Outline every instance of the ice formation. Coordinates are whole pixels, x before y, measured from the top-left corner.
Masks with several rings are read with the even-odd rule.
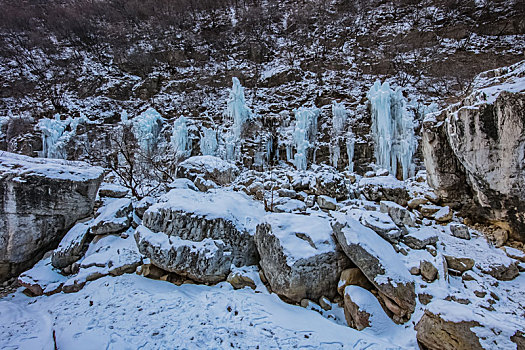
[[[202,132],[203,132],[200,141],[200,148],[202,155],[210,155],[215,156],[218,148],[217,135],[216,131],[210,128],[203,127]]]
[[[354,170],[354,161],[353,161],[355,145],[355,135],[350,131],[347,136],[346,141],[346,149],[349,162],[348,166],[348,170],[351,172],[355,171]]]
[[[296,154],[294,156],[294,164],[298,170],[306,170],[307,164],[307,155],[308,149],[312,146],[312,142],[314,141],[317,130],[317,121],[319,114],[319,109],[315,108],[306,108],[302,107],[295,111],[296,124],[293,133],[293,139],[296,150]]]
[[[246,121],[251,118],[252,114],[250,109],[246,105],[244,89],[241,85],[239,80],[235,77],[232,78],[233,84],[228,100],[226,114],[229,119],[233,120],[233,124],[232,129],[233,135],[238,139],[240,138],[243,126]]]
[[[402,94],[402,90],[398,88],[394,91],[387,82],[381,84],[378,80],[370,90],[367,95],[371,104],[372,124],[372,131],[375,144],[375,156],[377,165],[388,170],[392,174],[397,175],[399,171],[404,180],[414,173],[414,166],[412,162],[412,157],[416,149],[417,143],[414,132],[414,121],[412,115],[407,112],[406,105],[406,101]]]
[[[332,147],[330,148],[331,152],[331,158],[332,166],[337,168],[340,157],[341,152],[339,143],[340,141],[340,137],[344,130],[345,124],[348,117],[348,112],[345,108],[343,103],[332,102]]]
[[[188,156],[191,150],[191,146],[189,142],[188,135],[187,119],[183,116],[181,117],[177,119],[174,123],[172,131],[171,143],[174,150],[178,156]]]
[[[143,151],[147,153],[151,153],[155,147],[160,133],[162,124],[164,119],[162,117],[154,108],[150,108],[145,111],[133,119],[132,123],[133,127],[133,132],[138,141],[140,147]]]
[[[41,131],[42,135],[43,150],[40,152],[40,156],[46,158],[50,158],[67,159],[67,144],[71,138],[76,134],[76,130],[79,124],[86,121],[86,117],[82,116],[78,118],[73,118],[69,117],[62,121],[60,114],[56,114],[53,119],[49,119],[45,118],[38,121],[38,127]]]

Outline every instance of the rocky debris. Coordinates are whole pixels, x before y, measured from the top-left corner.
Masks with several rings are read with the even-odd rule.
[[[387,213],[392,219],[395,224],[401,227],[406,227],[404,226],[412,227],[416,226],[415,220],[415,216],[410,211],[398,204],[394,202],[390,201],[380,201],[380,211],[383,213]]]
[[[404,183],[403,182],[390,175],[388,176],[382,177],[362,178],[359,183],[359,186],[363,194],[368,200],[377,202],[382,201],[392,201],[402,206],[406,206],[409,199],[409,194]]]
[[[420,262],[420,266],[419,268],[421,275],[424,279],[424,280],[428,282],[432,282],[437,278],[438,274],[438,270],[431,262],[424,260]]]
[[[131,225],[133,208],[131,199],[125,198],[113,200],[103,207],[98,210],[98,215],[91,225],[91,234],[100,235],[120,232],[128,229]]]
[[[409,319],[415,308],[415,289],[414,282],[405,265],[399,258],[391,245],[384,240],[372,230],[368,228],[349,216],[337,218],[337,222],[333,226],[335,235],[344,252],[378,290],[385,295],[390,302],[396,306],[390,309],[394,314],[394,319],[397,323]]]
[[[241,289],[247,287],[255,290],[257,286],[256,285],[256,281],[258,276],[258,272],[254,269],[249,269],[252,267],[243,267],[239,268],[235,268],[233,271],[231,271],[226,280],[232,285],[234,289]]]
[[[169,236],[161,232],[154,232],[143,226],[139,226],[135,233],[135,238],[140,252],[148,257],[154,265],[161,267],[164,270],[188,277],[196,281],[204,283],[215,283],[226,279],[230,271],[230,266],[232,262],[232,256],[230,252],[225,251],[224,246],[221,241],[207,238],[197,242],[182,239],[176,236]]]
[[[297,197],[297,192],[292,189],[288,189],[282,188],[278,190],[277,193],[280,197],[285,197],[289,198],[294,199]]]
[[[72,227],[76,221],[92,214],[96,195],[104,173],[102,168],[90,166],[86,163],[52,159],[33,158],[6,152],[1,152],[0,158],[0,282],[16,275],[39,260],[45,252],[58,243],[68,229]]]
[[[195,186],[194,182],[189,179],[185,178],[177,178],[167,185],[167,189],[169,190],[174,189],[188,189],[196,191],[200,190]]]
[[[341,272],[351,264],[348,259],[337,247],[332,237],[332,230],[329,219],[323,217],[280,213],[267,215],[264,219],[264,223],[258,225],[255,237],[257,248],[261,257],[260,265],[271,287],[272,291],[293,301],[298,302],[305,298],[316,300],[323,296],[334,297],[337,292],[337,286]]]
[[[330,210],[336,210],[338,206],[337,201],[333,198],[324,195],[320,195],[318,196],[317,197],[317,202],[319,206],[321,209]]]
[[[372,327],[372,329],[378,329],[385,330],[394,326],[394,324],[385,313],[376,297],[372,293],[365,289],[358,286],[351,286],[346,287],[344,291],[344,312],[348,325],[358,330],[362,330],[368,327]]]
[[[470,237],[470,232],[467,226],[462,224],[455,223],[451,223],[449,226],[450,231],[452,235],[452,236],[463,239],[470,240],[471,236]]]
[[[513,280],[515,278],[519,275],[518,263],[510,260],[511,261],[503,261],[493,262],[490,264],[476,264],[476,268],[477,267],[484,273],[490,275],[498,280],[505,281]]]
[[[327,297],[323,296],[319,298],[319,305],[323,310],[328,311],[332,310],[332,306],[330,301]]]
[[[239,170],[235,165],[217,157],[211,156],[194,156],[196,157],[191,157],[179,164],[177,171],[177,176],[189,179],[194,181],[199,177],[203,179],[212,181],[216,184],[221,186],[229,184],[239,175]]]
[[[413,198],[408,201],[407,204],[410,209],[416,209],[420,207],[422,205],[424,205],[428,203],[428,199],[423,197],[415,197],[417,198]]]
[[[254,265],[258,263],[259,257],[253,236],[257,225],[265,214],[262,204],[253,200],[245,194],[220,189],[212,190],[206,193],[183,189],[175,189],[160,198],[158,203],[150,207],[143,216],[143,225],[155,233],[160,233],[169,237],[179,237],[183,240],[198,242],[208,238],[215,241],[222,241],[221,246],[225,253],[231,254],[232,263],[236,266]],[[142,253],[147,257],[152,258],[147,251]],[[164,266],[157,266],[167,270]]]
[[[312,187],[313,193],[319,196],[325,196],[333,198],[337,200],[342,200],[348,198],[348,187],[346,183],[345,178],[341,174],[330,172],[321,172],[316,174],[315,178],[310,186]]]
[[[434,219],[435,218],[435,214],[439,212],[443,208],[439,206],[435,205],[428,204],[426,205],[421,205],[419,209],[420,213],[425,217]]]
[[[166,271],[158,267],[151,263],[151,259],[147,258],[143,260],[143,265],[139,266],[138,270],[137,268],[137,273],[142,275],[145,277],[153,279],[159,279],[166,274]]]
[[[340,280],[338,285],[337,290],[340,295],[344,297],[344,291],[347,286],[351,285],[355,285],[369,290],[373,288],[373,286],[367,278],[362,272],[359,268],[348,268],[341,272]]]
[[[306,204],[303,202],[299,200],[295,199],[291,199],[289,200],[285,200],[284,203],[274,204],[273,207],[273,211],[277,213],[283,213],[302,212],[306,210]],[[271,206],[271,199],[269,205]]]
[[[476,207],[464,208],[472,217],[489,221],[500,221],[511,229],[511,235],[518,240],[525,240],[525,189],[522,185],[525,180],[525,174],[522,154],[525,143],[525,120],[523,116],[525,105],[525,88],[523,72],[524,61],[510,67],[490,71],[490,77],[485,72],[475,79],[473,92],[459,103],[451,106],[440,113],[425,119],[423,126],[423,152],[430,185],[443,197],[468,204],[469,197],[475,200]]]
[[[391,243],[396,243],[401,235],[401,231],[394,222],[388,214],[382,212],[372,211],[366,211],[362,214],[361,221],[365,226],[370,228],[382,237]]]
[[[525,262],[525,252],[524,252],[521,250],[511,247],[505,247],[503,248],[508,257],[518,260],[522,262]]]
[[[51,259],[52,265],[57,268],[64,268],[80,259],[82,256],[84,245],[86,241],[90,227],[90,222],[83,223],[78,223],[69,230],[62,240],[57,248],[52,252]]]
[[[444,223],[449,221],[452,220],[453,216],[453,212],[450,207],[447,206],[440,209],[435,213],[434,212],[433,218],[438,222]]]
[[[195,185],[198,189],[199,191],[206,192],[211,189],[213,189],[219,187],[214,181],[207,179],[203,178],[202,176],[198,176],[193,181]]]
[[[458,257],[450,255],[444,254],[448,268],[451,269],[458,271],[462,273],[466,271],[471,270],[473,267],[475,262],[473,259],[466,257]]]
[[[41,260],[33,267],[29,270],[21,274],[18,279],[20,285],[28,289],[33,296],[50,295],[60,292],[64,283],[67,281],[67,277],[60,274],[58,270],[54,269],[51,263],[51,256]]]
[[[483,349],[476,334],[472,331],[472,327],[481,326],[477,321],[463,321],[455,322],[444,319],[440,314],[436,314],[426,310],[424,314],[416,326],[417,336],[418,341],[430,350],[460,350]]]
[[[145,212],[150,206],[156,203],[156,199],[148,196],[143,198],[135,205],[135,214],[141,219],[142,219]]]
[[[102,183],[99,189],[99,194],[101,197],[122,198],[129,194],[130,190],[126,187],[115,184],[107,183]]]
[[[438,240],[438,236],[436,231],[431,227],[423,227],[419,229],[414,229],[407,234],[403,237],[403,241],[411,248],[416,249],[424,249],[428,245],[432,245],[436,244]]]

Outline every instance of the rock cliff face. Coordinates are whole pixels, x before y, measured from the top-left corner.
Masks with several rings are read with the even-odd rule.
[[[103,169],[98,167],[92,167],[82,162],[31,158],[2,151],[0,155],[0,282],[19,273],[40,259],[43,253],[60,240],[67,230],[79,219],[87,216],[92,213],[96,194],[103,177]]]
[[[469,214],[507,229],[514,238],[525,241],[525,189],[524,185],[525,173],[525,61],[509,67],[483,73],[476,78],[475,85],[477,89],[460,103],[445,110],[438,115],[431,115],[425,119],[423,130],[423,149],[429,184],[434,187],[445,201],[468,203],[471,192],[474,206],[467,206]]]

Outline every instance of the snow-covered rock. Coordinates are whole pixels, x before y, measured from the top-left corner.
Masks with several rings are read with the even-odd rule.
[[[133,208],[131,199],[125,198],[111,200],[108,205],[100,208],[97,216],[91,225],[91,233],[97,235],[113,233],[123,231],[130,227],[132,219],[132,214]]]
[[[168,236],[175,236],[185,240],[199,242],[207,238],[214,240],[221,240],[224,245],[224,251],[232,253],[232,262],[237,266],[257,264],[259,258],[253,237],[257,225],[265,214],[262,204],[241,193],[218,189],[204,193],[186,189],[174,189],[159,199],[159,203],[153,205],[145,213],[143,219],[143,225],[154,232],[161,232]]]
[[[459,238],[468,240],[471,238],[470,234],[469,229],[466,225],[455,223],[451,223],[449,226],[450,231],[453,236]]]
[[[197,242],[183,239],[176,236],[168,236],[162,232],[153,232],[144,226],[139,226],[135,232],[135,238],[140,252],[148,257],[154,265],[158,266],[167,271],[173,272],[199,282],[208,283],[215,283],[226,279],[230,271],[230,267],[232,263],[232,257],[231,252],[224,251],[224,244],[219,240],[215,240],[207,238]]]
[[[135,205],[135,213],[141,220],[145,212],[149,207],[155,203],[156,203],[156,199],[152,197],[148,196],[147,196],[143,198]]]
[[[382,212],[372,211],[364,211],[361,218],[361,222],[367,227],[371,228],[373,230],[383,238],[392,243],[395,243],[401,235],[401,231],[388,214]]]
[[[197,156],[189,158],[178,165],[177,172],[177,176],[189,179],[193,181],[199,177],[201,177],[205,180],[210,180],[219,185],[225,185],[231,183],[239,173],[239,169],[233,164],[220,158],[213,156]]]
[[[115,184],[109,183],[102,183],[99,189],[99,195],[103,197],[122,198],[129,194],[130,190],[127,188],[123,186]]]
[[[354,285],[348,285],[344,291],[344,307],[345,317],[349,326],[361,330],[370,327],[377,329],[393,328],[395,325],[391,319],[387,316],[376,297],[369,291],[361,287]]]
[[[433,245],[437,243],[438,239],[438,235],[435,229],[431,227],[423,227],[419,229],[412,229],[408,234],[403,237],[403,241],[410,247],[414,249],[424,249],[428,245]]]
[[[358,286],[369,290],[373,288],[373,286],[367,278],[359,268],[348,268],[341,272],[340,280],[338,284],[338,293],[344,298],[344,293],[346,287],[352,285]]]
[[[69,265],[80,259],[81,255],[90,227],[91,221],[82,223],[78,223],[73,226],[64,237],[57,248],[53,252],[51,256],[51,261],[54,267],[59,268],[64,268]]]
[[[342,271],[349,266],[349,260],[338,249],[332,235],[332,228],[328,218],[313,215],[309,216],[297,214],[276,213],[265,216],[263,223],[258,226],[255,238],[258,250],[261,257],[260,264],[271,287],[274,292],[296,302],[306,299],[317,300],[322,296],[332,297],[336,295],[339,278]]]
[[[392,312],[396,313],[398,321],[409,319],[415,308],[415,288],[413,279],[408,270],[391,245],[384,240],[375,232],[349,216],[337,217],[337,222],[333,225],[335,235],[343,250],[356,266],[360,268],[361,270],[374,286],[394,303],[398,306]]]
[[[338,206],[337,201],[333,198],[327,196],[321,195],[317,197],[317,202],[319,206],[321,209],[330,210],[335,210]]]
[[[103,177],[103,169],[99,167],[92,167],[85,163],[61,160],[43,159],[38,159],[6,152],[1,152],[0,157],[0,281],[16,275],[39,260],[44,253],[57,243],[72,225],[79,219],[92,214],[96,194]]]
[[[410,198],[406,187],[403,181],[398,181],[395,177],[391,176],[386,176],[366,178],[362,178],[359,182],[359,187],[366,198],[371,201],[392,201],[400,205],[405,206]]]

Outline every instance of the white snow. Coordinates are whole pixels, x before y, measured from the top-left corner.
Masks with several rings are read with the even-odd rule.
[[[286,256],[287,264],[291,266],[298,260],[303,259],[307,259],[316,255],[335,251],[335,244],[332,238],[332,227],[328,218],[314,215],[306,215],[283,213],[273,213],[264,217],[264,222],[270,224],[272,228],[271,234],[278,238]]]
[[[245,231],[251,234],[255,233],[256,226],[265,214],[265,210],[261,203],[255,201],[245,194],[230,191],[222,189],[213,189],[204,193],[186,189],[173,189],[159,199],[159,203],[153,205],[147,211],[153,211],[161,209],[169,209],[175,211],[182,211],[199,215],[205,216],[210,219],[221,218],[232,222],[241,232]]]
[[[227,282],[214,286],[184,284],[179,287],[168,282],[152,280],[136,275],[124,275],[117,277],[105,277],[89,283],[80,292],[72,294],[61,293],[46,297],[29,298],[20,292],[0,300],[0,348],[18,347],[22,349],[54,349],[53,332],[59,349],[139,349],[183,348],[192,349],[247,348],[276,349],[299,348],[336,349],[399,349],[390,342],[338,324],[325,318],[316,312],[282,302],[275,294],[257,293],[248,288],[235,291]]]
[[[27,156],[6,152],[0,151],[0,173],[10,173],[22,176],[29,175],[40,176],[54,179],[78,181],[85,181],[100,178],[105,171],[100,167],[91,166],[86,163],[77,161],[69,161],[58,159],[48,159],[32,158]]]

